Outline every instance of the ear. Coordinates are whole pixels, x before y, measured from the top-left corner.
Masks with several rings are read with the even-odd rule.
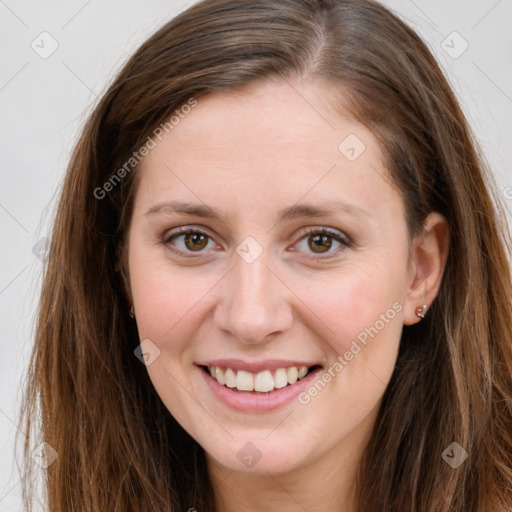
[[[422,320],[416,314],[416,307],[426,304],[429,308],[438,293],[441,284],[448,255],[449,245],[449,228],[445,217],[439,213],[431,212],[425,221],[423,234],[418,236],[413,240],[410,263],[410,282],[404,309],[404,325],[412,325]]]

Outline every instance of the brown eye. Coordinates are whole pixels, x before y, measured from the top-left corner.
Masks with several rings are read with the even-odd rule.
[[[213,249],[216,245],[209,235],[196,229],[186,228],[181,228],[165,235],[162,240],[162,243],[175,252],[179,253],[180,255],[189,254],[193,252],[199,253],[200,252],[207,253],[209,249]]]
[[[193,233],[185,235],[184,241],[185,245],[189,250],[194,251],[200,250],[207,246],[208,238],[206,235],[199,233]]]
[[[332,245],[332,237],[321,234],[316,234],[308,237],[308,245],[314,252],[319,253],[328,252]]]
[[[305,236],[299,240],[295,247],[302,252],[306,253],[307,256],[314,256],[314,255],[327,257],[339,255],[340,252],[352,246],[349,238],[341,232],[325,227],[311,228],[306,231]]]

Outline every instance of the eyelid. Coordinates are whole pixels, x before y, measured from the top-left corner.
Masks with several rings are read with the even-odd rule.
[[[207,227],[199,225],[188,225],[184,226],[180,226],[166,230],[162,237],[164,240],[168,240],[178,235],[190,233],[190,232],[203,234],[207,236],[212,239],[214,238],[211,231]]]
[[[348,246],[352,245],[352,240],[347,235],[340,231],[335,229],[323,226],[315,226],[311,227],[307,227],[301,238],[306,235],[319,234],[323,234],[327,235]]]
[[[170,229],[165,232],[161,238],[161,242],[166,245],[170,243],[173,238],[181,236],[192,233],[198,233],[207,236],[209,240],[218,245],[214,238],[206,227],[202,226],[190,225],[182,226]],[[194,251],[187,251],[185,252],[178,248],[174,246],[173,248],[169,247],[169,249],[176,253],[180,255],[186,254],[187,256],[196,257],[203,256],[205,251],[197,251],[197,254],[194,254]]]
[[[344,250],[353,246],[353,242],[351,238],[342,232],[338,230],[324,226],[311,226],[302,231],[301,237],[292,245],[295,246],[307,236],[317,234],[326,235],[340,243],[342,247],[332,251],[328,251],[324,253],[304,252],[306,258],[313,258],[317,260],[333,258],[339,256],[339,253],[344,251]],[[291,249],[293,251],[300,252],[295,249]]]
[[[293,243],[292,247],[299,243],[304,238],[309,235],[318,234],[323,234],[332,238],[347,248],[352,246],[353,242],[347,235],[342,232],[335,229],[324,226],[310,226],[301,231],[300,237]],[[162,237],[162,242],[167,245],[173,238],[192,233],[198,233],[207,236],[209,240],[218,245],[207,227],[196,225],[188,225],[169,229]],[[198,251],[195,255],[193,250],[185,252],[175,247],[171,251],[181,255],[187,254],[187,256],[196,257],[203,256],[206,251]],[[339,250],[329,251],[325,253],[308,253],[307,257],[322,258],[327,258],[339,252]],[[296,251],[294,248],[292,251]]]

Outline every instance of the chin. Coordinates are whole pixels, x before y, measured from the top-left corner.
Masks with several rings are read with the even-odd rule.
[[[276,443],[271,443],[265,439],[250,441],[240,441],[240,439],[232,442],[232,446],[227,446],[225,450],[219,451],[219,445],[216,445],[213,451],[206,450],[208,458],[214,459],[215,463],[231,471],[238,472],[248,473],[256,475],[268,476],[269,473],[275,475],[288,473],[307,463],[303,456],[304,451],[301,447],[302,443],[292,446],[289,443],[285,444],[276,438]]]

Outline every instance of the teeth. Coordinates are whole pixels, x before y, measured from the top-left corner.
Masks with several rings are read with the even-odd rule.
[[[308,372],[308,371],[307,367],[301,367],[298,371],[298,379],[300,379],[304,377]]]
[[[282,368],[280,368],[276,370],[274,377],[274,387],[278,389],[283,387],[288,386],[286,369]],[[307,372],[307,367],[306,369],[306,374]]]
[[[225,379],[225,385],[230,388],[235,388],[236,386],[236,375],[234,371],[232,369],[228,368],[226,371],[224,375]]]
[[[287,369],[287,378],[288,384],[294,384],[298,379],[298,371],[296,367],[291,367]]]
[[[270,371],[267,370],[262,372],[257,373],[254,379],[254,391],[265,392],[272,391],[274,388],[274,380]]]
[[[254,388],[254,378],[252,373],[245,371],[241,370],[237,372],[236,381],[236,386],[238,390],[247,391],[252,391]]]
[[[210,375],[222,385],[242,391],[269,392],[292,384],[305,377],[308,373],[308,369],[306,366],[300,367],[278,368],[274,372],[267,370],[254,374],[243,370],[235,371],[230,368],[223,369],[218,366],[207,367]]]
[[[223,373],[221,368],[220,367],[216,367],[215,370],[215,377],[219,383],[219,384],[224,385],[226,384],[224,373]]]

